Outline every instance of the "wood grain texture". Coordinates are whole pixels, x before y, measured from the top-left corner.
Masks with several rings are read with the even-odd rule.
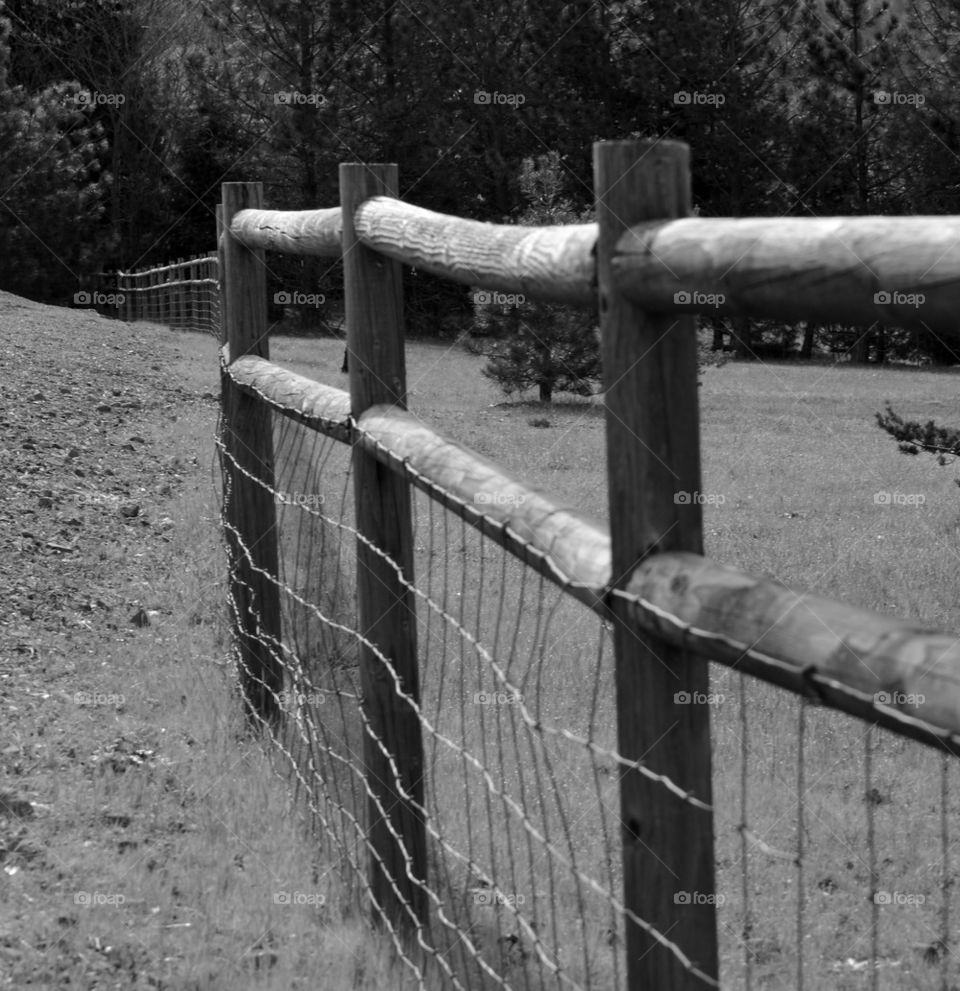
[[[596,224],[543,227],[492,224],[446,215],[407,204],[395,197],[375,196],[357,205],[353,220],[358,238],[367,246],[398,261],[471,286],[527,295],[533,298],[589,303],[595,300],[595,268],[593,258]],[[342,253],[342,216],[340,208],[306,211],[242,211],[231,224],[232,233],[248,246],[294,254],[339,257]]]
[[[613,586],[621,589],[639,563],[665,551],[699,552],[702,548],[701,511],[697,500],[679,494],[700,492],[700,478],[696,332],[691,316],[648,313],[618,292],[611,275],[617,244],[626,226],[658,217],[684,216],[690,211],[689,148],[669,141],[613,141],[594,144],[595,187],[599,227],[598,252],[600,315],[605,392],[608,489]],[[626,907],[674,943],[689,962],[667,949],[639,925],[626,922],[627,988],[703,989],[702,975],[718,980],[718,957],[712,812],[691,807],[637,771],[628,771],[620,779],[624,896]],[[708,665],[684,646],[662,639],[640,624],[624,599],[615,596],[610,603],[613,613],[619,753],[661,774],[709,806],[712,800],[710,706],[677,702],[684,697],[707,699],[709,691]]]
[[[637,621],[672,643],[684,643],[699,654],[806,695],[826,694],[823,701],[852,714],[903,732],[909,728],[899,718],[884,718],[884,711],[873,707],[879,702],[891,716],[903,715],[955,734],[960,732],[960,638],[936,631],[926,624],[876,613],[801,591],[718,564],[697,555],[678,552],[653,556],[636,568],[624,589],[680,621],[659,620],[648,611],[637,611]],[[848,692],[818,688],[811,675],[862,694],[859,700]],[[743,644],[769,656],[773,662],[764,664],[743,656]],[[686,625],[729,640],[730,644],[682,632]],[[936,737],[912,731],[904,734],[934,744]]]
[[[528,543],[549,556],[566,578],[589,587],[597,604],[602,600],[610,572],[610,539],[607,527],[509,474],[493,462],[431,428],[409,412],[378,404],[359,416],[357,441],[386,462],[407,462],[412,469],[484,516],[510,528],[520,544]]]
[[[246,356],[238,359],[230,365],[230,372],[236,385],[251,394],[262,397],[275,406],[280,414],[299,421],[331,437],[350,443],[353,436],[350,419],[350,394],[344,390],[326,386],[258,357]]]
[[[299,211],[245,210],[234,217],[231,227],[232,234],[247,246],[297,255],[311,255],[325,257],[341,257],[342,230],[341,208],[334,208]]]
[[[816,218],[691,218],[646,221],[634,225],[619,239],[612,263],[612,280],[618,292],[651,311],[744,315],[792,320],[815,320],[869,325],[877,321],[904,327],[928,326],[956,338],[960,330],[960,217],[932,216],[906,217],[864,217]],[[676,293],[687,293],[690,302],[676,301]]]
[[[390,558],[388,562],[363,541],[357,540],[357,585],[358,625],[365,639],[360,651],[361,703],[367,729],[364,738],[365,779],[372,794],[368,802],[368,842],[373,852],[368,867],[375,919],[410,933],[427,922],[429,911],[423,883],[427,875],[422,726],[416,708],[420,700],[415,597],[409,586],[414,581],[410,487],[406,479],[391,471],[358,445],[352,452],[357,531]],[[400,266],[360,243],[352,222],[358,204],[374,195],[397,193],[396,165],[342,164],[340,168],[345,299],[351,403],[355,418],[373,404],[388,403],[404,409],[406,400],[405,350]]]
[[[393,199],[377,196],[358,206],[354,220],[358,234],[365,244],[403,263],[469,285],[548,300],[593,303],[596,297],[593,253],[597,229],[595,224],[535,227],[491,224],[433,212]]]
[[[275,730],[279,724],[278,694],[283,690],[283,668],[272,644],[282,642],[279,590],[275,580],[279,573],[276,519],[272,416],[269,406],[234,386],[231,376],[221,368],[222,439],[227,455],[224,465],[226,492],[224,504],[230,565],[230,594],[234,609],[235,636],[239,659],[239,677],[250,724],[258,730],[264,723]],[[268,359],[266,295],[266,270],[262,251],[250,249],[228,235],[222,239],[222,275],[226,338],[233,361],[248,354]],[[223,185],[222,221],[228,228],[231,217],[242,208],[261,206],[262,186],[258,183],[227,183]]]

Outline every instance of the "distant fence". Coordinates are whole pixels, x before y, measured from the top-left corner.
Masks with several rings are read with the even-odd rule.
[[[284,755],[341,871],[353,879],[420,986],[697,988],[704,986],[845,986],[848,981],[921,980],[909,967],[936,967],[943,987],[958,971],[951,952],[950,777],[960,746],[960,641],[955,637],[753,577],[702,558],[695,312],[953,327],[960,302],[960,218],[692,219],[686,146],[671,142],[601,142],[594,146],[598,223],[545,229],[490,225],[432,213],[399,201],[394,165],[342,165],[340,208],[290,213],[263,210],[259,184],[226,183],[218,231],[224,326],[222,461],[236,655],[247,713]],[[475,286],[545,299],[600,303],[610,526],[568,508],[407,413],[400,262]],[[319,384],[269,362],[264,250],[343,257],[350,392]],[[887,861],[878,861],[885,787],[912,759],[895,738],[931,745],[944,756],[933,766],[919,747],[915,767],[930,783],[933,872],[911,926],[884,927]],[[768,810],[757,797],[775,784],[749,743],[760,731],[785,752],[796,787],[788,812]],[[738,722],[710,725],[711,661],[730,669]],[[826,766],[859,796],[836,822],[811,790]],[[763,886],[792,892],[790,931],[772,933]],[[864,722],[846,757],[864,757],[856,768],[837,761],[837,709]],[[774,691],[762,710],[744,674],[801,697],[795,714],[784,715]],[[924,946],[915,964],[882,951],[906,938]],[[769,841],[785,815],[794,821],[789,849]]]
[[[140,320],[161,323],[177,329],[219,333],[221,321],[219,307],[220,296],[218,260],[216,254],[196,256],[161,266],[154,266],[132,271],[98,272],[91,277],[84,304],[94,306],[103,315],[134,322]]]

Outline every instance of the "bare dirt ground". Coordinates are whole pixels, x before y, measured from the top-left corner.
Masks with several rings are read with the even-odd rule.
[[[218,386],[214,340],[175,334],[155,326],[106,320],[89,311],[55,309],[0,292],[0,758],[0,987],[160,987],[161,962],[135,940],[101,939],[82,914],[125,900],[128,923],[133,900],[102,874],[101,865],[131,855],[145,871],[186,826],[166,816],[144,816],[157,794],[176,789],[175,758],[191,741],[167,737],[168,716],[129,667],[140,663],[169,611],[163,576],[174,570],[180,502],[188,491],[212,490],[211,472]],[[108,782],[122,774],[140,777],[138,809]]]

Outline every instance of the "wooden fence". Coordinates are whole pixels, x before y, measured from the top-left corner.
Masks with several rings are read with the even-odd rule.
[[[698,988],[718,977],[716,906],[707,899],[679,905],[672,892],[715,890],[709,706],[673,706],[676,692],[708,693],[708,661],[716,661],[956,755],[960,752],[960,639],[919,625],[797,591],[704,559],[700,503],[676,495],[701,491],[695,312],[923,325],[954,333],[960,306],[960,217],[739,220],[692,218],[687,147],[681,143],[629,141],[594,145],[597,224],[541,228],[498,226],[433,213],[399,201],[395,165],[341,165],[341,207],[290,214],[264,210],[259,184],[225,184],[219,238],[224,307],[223,402],[232,593],[248,711],[275,727],[284,675],[269,644],[283,642],[278,598],[271,418],[273,410],[353,446],[363,707],[372,732],[364,758],[369,786],[370,884],[381,918],[400,931],[425,927],[426,832],[422,815],[423,745],[415,705],[419,697],[415,611],[408,583],[412,566],[410,486],[453,496],[463,518],[614,624],[618,752],[627,765],[620,784],[626,954],[629,988]],[[600,316],[606,409],[609,527],[585,517],[407,414],[400,262],[474,286],[551,300],[596,301]],[[350,394],[284,371],[269,361],[264,253],[265,249],[344,258]],[[166,272],[126,276],[131,290]],[[660,786],[656,776],[678,783],[677,794]],[[926,699],[919,707],[898,702],[907,695]]]
[[[152,321],[183,330],[216,331],[220,325],[219,302],[219,265],[215,253],[184,259],[165,265],[112,273],[96,272],[92,277],[92,302],[101,314],[129,321]]]

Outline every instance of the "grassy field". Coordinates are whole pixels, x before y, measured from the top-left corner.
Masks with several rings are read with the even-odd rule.
[[[480,756],[497,785],[521,796],[527,824],[548,836],[586,873],[617,891],[618,878],[596,837],[617,837],[611,765],[529,732],[512,707],[473,711],[456,701],[491,688],[489,668],[456,629],[462,625],[502,659],[512,686],[520,686],[537,723],[586,735],[603,749],[613,747],[608,655],[596,662],[600,625],[579,606],[555,602],[550,593],[418,497],[416,574],[423,589],[449,619],[422,626],[424,705],[435,729],[428,737],[430,806],[441,895],[447,904],[466,904],[456,924],[475,935],[479,953],[519,983],[544,980],[532,943],[535,931],[572,977],[606,987],[615,975],[617,936],[599,900],[563,875],[558,859],[530,846],[523,818],[491,800],[478,774],[443,737]],[[944,975],[936,944],[951,876],[941,846],[941,772],[956,786],[956,772],[933,753],[840,716],[806,707],[793,698],[716,667],[715,784],[724,986],[739,987],[748,957],[756,987],[792,987],[801,965],[811,986],[864,987],[873,944],[871,890],[892,894],[877,916],[878,975],[881,986],[937,988]],[[957,411],[957,375],[913,370],[733,363],[706,372],[702,389],[703,493],[718,497],[705,507],[706,553],[720,561],[861,606],[960,629],[954,589],[960,498],[951,472],[924,458],[906,459],[872,421],[887,398],[904,414],[951,421]],[[441,345],[415,344],[408,348],[409,405],[415,413],[524,478],[599,517],[606,515],[601,409],[580,399],[545,409],[536,404],[507,403],[479,373],[480,359]],[[484,865],[503,891],[525,899],[534,931],[525,931],[507,911],[490,920],[470,908],[465,859]],[[277,341],[273,358],[299,372],[337,383],[340,351],[335,342]],[[749,898],[742,898],[742,824],[763,841],[747,849]],[[792,862],[803,816],[803,876]],[[746,812],[740,785],[742,760],[747,759]],[[952,817],[960,804],[951,793],[946,811]],[[798,775],[802,775],[804,801],[798,810]],[[569,947],[589,946],[581,960]]]
[[[118,539],[91,550],[93,566],[122,578],[153,618],[143,630],[102,631],[68,661],[46,661],[36,693],[122,693],[123,705],[40,707],[30,725],[17,723],[3,752],[3,788],[36,799],[22,826],[0,805],[4,887],[0,891],[0,987],[158,989],[404,987],[412,983],[385,936],[371,936],[350,877],[360,844],[347,813],[363,800],[356,774],[361,734],[350,699],[356,673],[350,638],[317,623],[315,613],[287,599],[285,621],[307,673],[328,696],[303,725],[309,739],[290,746],[299,765],[329,766],[328,785],[291,780],[284,754],[267,755],[245,730],[229,666],[212,404],[186,406],[173,395],[166,406],[123,426],[185,467],[175,494],[141,490],[142,513],[169,520],[163,536],[134,551]],[[505,560],[497,549],[418,496],[416,571],[419,586],[437,608],[419,616],[427,747],[431,877],[452,926],[467,932],[479,955],[523,988],[550,983],[535,940],[575,978],[609,987],[619,965],[619,933],[604,898],[575,882],[524,821],[585,874],[617,891],[616,768],[602,752],[613,745],[609,647],[599,621]],[[713,675],[716,819],[724,987],[742,988],[744,956],[752,962],[754,988],[794,987],[800,943],[807,987],[869,988],[871,886],[902,896],[879,911],[879,987],[924,989],[942,986],[936,941],[953,868],[941,849],[941,773],[949,776],[948,822],[956,818],[960,780],[934,753],[821,711],[717,667]],[[903,414],[959,420],[956,373],[731,363],[705,372],[702,391],[703,491],[724,497],[705,507],[706,552],[715,559],[858,604],[960,630],[956,585],[960,497],[952,469],[902,456],[871,420],[888,397]],[[443,345],[416,342],[407,348],[410,407],[427,421],[592,515],[605,517],[602,410],[580,399],[550,407],[507,401],[478,372],[483,359]],[[280,512],[287,584],[349,621],[349,599],[316,577],[336,557],[345,590],[351,585],[351,557],[329,525],[286,505]],[[321,495],[324,514],[352,513],[344,453],[295,431],[281,432],[281,489]],[[192,393],[218,389],[213,341],[138,325],[135,332],[147,353],[176,341],[177,356],[162,359],[163,375]],[[272,342],[274,360],[331,384],[345,384],[338,342],[282,338]],[[460,628],[472,632],[498,657],[540,728],[532,730],[513,705],[466,705],[473,694],[504,689]],[[496,906],[466,858],[483,867],[536,925],[523,928],[508,909]],[[463,940],[447,936],[449,965],[478,988],[486,984]],[[307,798],[332,796],[339,810],[315,803],[331,824],[328,837],[311,837]],[[790,861],[798,841],[797,778],[804,773],[802,878]],[[766,844],[748,846],[747,904],[742,901],[741,822]],[[590,738],[601,749],[596,756],[550,732],[563,728]],[[486,787],[490,780],[515,794],[525,820]],[[920,506],[874,500],[882,492],[924,496]],[[746,820],[739,781],[744,753],[748,758]],[[25,666],[15,658],[3,674],[11,687]],[[33,698],[6,690],[22,716]],[[486,780],[463,752],[475,753],[491,776]],[[800,719],[805,720],[803,760],[798,763]],[[867,829],[875,832],[876,862],[871,862]],[[95,334],[120,333],[105,321]],[[960,981],[951,961],[947,985]]]

